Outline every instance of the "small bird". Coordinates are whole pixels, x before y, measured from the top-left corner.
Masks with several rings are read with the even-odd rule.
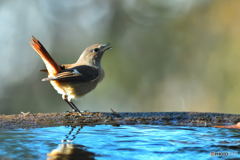
[[[93,90],[97,85],[104,77],[104,71],[101,65],[101,60],[103,55],[105,51],[111,49],[110,44],[95,44],[88,47],[83,51],[79,58],[75,63],[71,64],[66,64],[58,65],[50,55],[43,45],[33,36],[30,44],[35,51],[39,54],[45,64],[46,69],[40,70],[48,73],[48,77],[41,80],[44,81],[49,81],[53,87],[58,93],[62,95],[62,99],[67,102],[72,109],[76,112],[80,112],[79,108],[71,101],[74,99],[82,96]]]

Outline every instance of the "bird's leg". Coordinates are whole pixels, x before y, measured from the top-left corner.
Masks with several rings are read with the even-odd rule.
[[[77,112],[75,107],[66,99],[63,100],[68,103],[68,104],[72,109],[73,111]]]
[[[68,104],[75,112],[79,112],[80,114],[80,110],[76,107],[76,105],[72,103],[74,102],[69,101],[66,95],[63,95],[62,97],[64,101],[68,103]]]
[[[74,108],[75,112],[77,112],[81,113],[81,112],[78,108],[73,102],[69,102],[75,109]]]

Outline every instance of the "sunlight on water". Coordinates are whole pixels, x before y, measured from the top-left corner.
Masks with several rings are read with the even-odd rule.
[[[8,160],[15,159],[33,160],[42,159],[54,160],[67,159],[71,160],[84,159],[91,159],[108,160],[112,159],[117,160],[125,159],[130,160],[140,160],[145,159],[149,160],[168,159],[170,160],[183,158],[184,159],[203,159],[236,158],[240,158],[240,134],[239,130],[233,129],[210,128],[200,127],[163,126],[151,125],[123,125],[118,127],[107,125],[96,125],[98,126],[70,127],[54,127],[30,129],[20,129],[8,130],[2,129],[0,133],[0,159]]]

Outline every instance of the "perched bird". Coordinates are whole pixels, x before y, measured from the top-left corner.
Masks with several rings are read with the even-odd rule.
[[[58,93],[62,95],[63,100],[67,102],[72,109],[76,112],[80,112],[79,108],[71,100],[80,97],[93,90],[97,85],[104,77],[104,71],[101,66],[101,59],[105,51],[111,48],[109,44],[96,44],[92,45],[84,50],[77,61],[72,64],[66,64],[58,65],[50,55],[44,47],[36,38],[32,36],[31,45],[33,49],[37,52],[42,59],[45,64],[46,68],[40,71],[48,72],[48,77],[41,80],[44,81],[49,81],[53,87]]]

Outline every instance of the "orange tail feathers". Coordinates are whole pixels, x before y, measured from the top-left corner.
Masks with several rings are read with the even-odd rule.
[[[45,64],[48,71],[49,75],[55,75],[60,72],[61,69],[60,68],[50,55],[41,43],[33,36],[32,35],[32,39],[30,44],[32,47],[39,55],[42,59]]]

